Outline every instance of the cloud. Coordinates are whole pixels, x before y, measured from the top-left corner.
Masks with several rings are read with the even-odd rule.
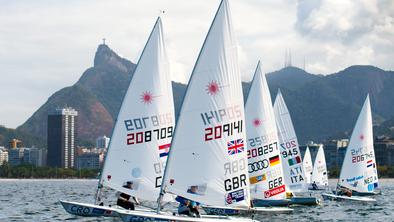
[[[175,81],[187,82],[220,0],[149,0],[141,1],[119,0],[114,1],[78,0],[60,1],[40,0],[0,1],[0,76],[1,82],[0,95],[13,95],[0,97],[0,104],[7,104],[7,109],[0,109],[0,123],[10,127],[15,127],[23,123],[54,92],[64,87],[74,84],[85,70],[93,65],[93,57],[97,47],[103,37],[107,38],[107,44],[117,53],[134,62],[139,56],[154,23],[161,10],[167,11],[162,15],[166,45],[171,65],[172,74]],[[294,65],[302,67],[305,56],[307,71],[324,74],[335,72],[354,64],[374,64],[386,69],[393,69],[394,45],[394,2],[390,0],[360,0],[356,1],[308,0],[301,1],[285,0],[229,0],[238,42],[240,66],[243,80],[250,80],[258,60],[261,59],[264,72],[275,71],[283,66],[284,52],[291,48]]]
[[[381,7],[385,7],[387,4],[391,4],[390,2],[386,2],[386,4],[380,4],[375,0],[343,0],[339,1],[321,0],[316,1],[312,0],[299,0],[297,8],[297,20],[296,25],[297,29],[301,34],[322,40],[338,40],[349,43],[356,41],[361,37],[373,31],[375,27],[382,23],[386,18],[387,14],[383,13]]]

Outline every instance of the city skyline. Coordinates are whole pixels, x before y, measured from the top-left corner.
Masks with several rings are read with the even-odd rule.
[[[119,1],[112,2],[80,1],[55,2],[33,1],[2,2],[0,13],[0,24],[2,31],[0,38],[0,66],[2,81],[6,83],[0,88],[0,94],[5,95],[12,93],[13,96],[2,97],[1,104],[8,104],[0,109],[0,125],[13,128],[20,125],[57,90],[75,83],[84,71],[92,65],[94,53],[102,38],[106,38],[106,43],[116,52],[136,63],[155,20],[158,15],[163,16],[164,30],[174,81],[187,82],[197,56],[219,1],[149,1],[141,2]],[[262,59],[263,71],[270,72],[283,67],[286,50],[292,50],[293,65],[303,67],[305,57],[307,71],[318,74],[327,74],[336,72],[354,64],[371,64],[387,70],[393,70],[394,40],[394,3],[389,1],[298,1],[283,0],[279,1],[250,1],[230,1],[238,42],[241,71],[244,81],[250,79],[258,59]]]

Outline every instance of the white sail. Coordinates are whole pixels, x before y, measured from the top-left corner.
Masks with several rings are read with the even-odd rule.
[[[128,89],[123,100],[113,132],[107,155],[102,173],[101,182],[103,185],[145,200],[155,201],[159,195],[163,172],[163,163],[165,163],[169,149],[174,125],[174,110],[172,88],[169,67],[163,36],[162,25],[161,19],[158,18],[141,55]],[[133,181],[133,189],[126,189],[122,187],[128,181]]]
[[[311,183],[311,179],[313,170],[312,161],[310,151],[308,145],[307,147],[304,156],[303,161],[303,165],[305,177],[306,183],[309,184]]]
[[[248,176],[244,113],[241,79],[238,63],[236,41],[232,25],[231,16],[227,0],[223,0],[220,5],[206,38],[192,73],[179,116],[164,177],[164,185],[163,190],[193,200],[209,205],[224,206],[249,206],[249,181]],[[193,186],[197,187],[197,194],[193,194],[187,191]]]
[[[285,179],[285,183],[288,189],[295,192],[301,192],[307,190],[306,183],[303,168],[301,155],[298,142],[292,122],[290,114],[282,96],[282,95],[279,89],[274,105],[274,109],[278,132],[279,137],[282,161]]]
[[[372,192],[378,185],[378,180],[377,169],[374,150],[373,143],[372,118],[369,95],[368,95],[365,101],[356,123],[348,146],[346,152],[340,175],[339,185],[340,185],[359,192]]]
[[[278,136],[269,88],[265,76],[261,70],[260,61],[257,66],[247,99],[245,107],[245,114],[248,150],[248,166],[251,188],[250,190],[252,198],[261,199],[284,199],[286,196],[282,165],[280,159],[280,154]]]
[[[324,152],[323,145],[320,145],[314,162],[312,175],[311,182],[312,183],[316,183],[317,186],[320,187],[328,186],[328,177],[327,172],[326,161]]]

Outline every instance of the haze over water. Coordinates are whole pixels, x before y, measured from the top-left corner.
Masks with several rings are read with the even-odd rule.
[[[97,180],[54,180],[16,179],[0,179],[0,221],[62,221],[66,220],[71,221],[120,221],[120,219],[112,218],[87,218],[74,216],[69,214],[64,210],[59,202],[60,199],[84,202],[93,202],[97,184]],[[324,201],[322,206],[312,207],[294,207],[294,212],[290,214],[266,215],[258,215],[254,218],[263,221],[325,221],[392,221],[394,217],[394,203],[391,198],[394,194],[394,179],[381,179],[380,184],[383,194],[376,196],[377,202],[373,204],[342,202],[336,202]],[[335,187],[337,180],[333,179],[329,181],[331,187]],[[115,196],[109,193],[108,198],[115,200]],[[176,204],[171,208],[176,209]]]

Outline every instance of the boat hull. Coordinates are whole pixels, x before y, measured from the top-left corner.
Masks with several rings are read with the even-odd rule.
[[[174,221],[185,222],[215,222],[228,221],[251,222],[256,221],[251,219],[246,218],[223,216],[202,215],[201,218],[191,217],[180,215],[173,215],[169,213],[161,212],[159,215],[153,212],[131,211],[122,211],[118,213],[124,222],[134,222],[151,221],[170,222]]]
[[[332,193],[323,193],[322,196],[324,200],[341,201],[349,201],[366,202],[376,202],[376,200],[371,198],[358,196],[349,196],[351,197],[340,195],[336,195]]]
[[[292,197],[290,200],[290,204],[293,205],[305,205],[310,206],[319,205],[320,203],[320,202],[319,198],[313,197],[305,197],[299,196],[301,197]]]
[[[352,196],[371,196],[380,195],[381,193],[380,189],[379,191],[369,192],[362,192],[352,191]]]
[[[209,215],[224,215],[231,216],[248,214],[261,213],[267,214],[284,213],[290,213],[294,210],[286,207],[262,207],[244,208],[246,209],[240,208],[230,208],[211,206],[203,206],[204,211]]]
[[[114,217],[118,216],[118,213],[117,213],[119,209],[106,206],[102,206],[91,204],[85,203],[81,203],[68,201],[60,200],[60,202],[65,210],[69,213],[74,215],[88,217],[99,217],[103,216],[104,217]]]
[[[290,203],[290,201],[286,199],[275,200],[263,199],[254,199],[253,202],[253,206],[256,207],[287,207]]]

